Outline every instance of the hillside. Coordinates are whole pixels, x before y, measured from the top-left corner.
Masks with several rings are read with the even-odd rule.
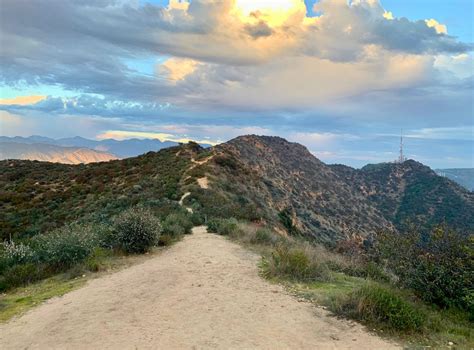
[[[451,180],[456,182],[470,191],[474,191],[474,168],[463,168],[459,169],[437,169],[435,170],[438,175],[449,178]]]
[[[287,231],[294,234],[300,233],[329,243],[353,233],[365,236],[381,230],[403,230],[409,221],[427,229],[438,224],[445,223],[460,230],[474,231],[474,196],[450,180],[438,176],[429,168],[413,161],[408,161],[403,164],[383,164],[366,167],[359,171],[345,166],[329,166],[318,160],[304,147],[276,137],[243,136],[213,148],[214,157],[197,176],[201,176],[206,171],[212,185],[210,190],[195,188],[189,200],[194,200],[206,215],[234,216],[247,219],[268,221],[284,226]]]
[[[474,195],[449,179],[439,176],[427,166],[412,160],[408,160],[401,164],[393,163],[385,163],[368,165],[359,170],[340,165],[331,166],[334,170],[348,182],[353,184],[354,188],[382,212],[385,218],[390,221],[400,230],[404,230],[409,223],[428,228],[441,223],[464,230],[474,230]]]
[[[3,239],[7,238],[10,234],[15,237],[25,237],[44,232],[76,220],[96,221],[106,219],[128,207],[141,203],[147,205],[164,206],[172,205],[179,197],[179,183],[185,170],[189,166],[194,147],[200,148],[196,145],[186,145],[181,147],[165,149],[157,153],[152,152],[139,157],[100,163],[72,165],[16,160],[0,161],[0,230]],[[175,155],[181,149],[180,156]]]
[[[440,223],[446,223],[460,230],[472,231],[474,227],[474,212],[473,195],[448,179],[439,177],[427,167],[410,160],[402,164],[384,164],[368,166],[360,170],[342,166],[329,166],[318,160],[304,147],[277,137],[243,136],[207,150],[194,143],[170,148],[133,158],[102,163],[76,166],[27,161],[0,161],[0,229],[5,239],[10,235],[23,237],[41,233],[75,220],[104,220],[130,206],[141,204],[161,210],[178,205],[179,197],[188,192],[185,203],[194,209],[195,214],[208,219],[212,217],[232,217],[271,224],[278,231],[299,234],[329,243],[351,234],[367,235],[382,230],[394,231],[403,228],[408,219],[427,228]]]
[[[210,215],[214,212],[225,216],[232,214],[243,217],[250,214],[250,218],[274,221],[275,224],[281,222],[286,230],[294,234],[300,233],[329,242],[352,232],[356,232],[366,235],[376,230],[391,229],[391,223],[383,218],[380,212],[341,178],[329,167],[317,159],[302,145],[291,143],[277,137],[265,137],[243,136],[214,148],[215,157],[207,167],[213,182],[213,193],[206,191],[198,191],[192,198],[202,203],[206,214]],[[231,206],[227,208],[226,199]],[[217,201],[217,206],[212,208]]]
[[[54,145],[39,143],[28,144],[12,142],[0,142],[0,160],[11,159],[30,160],[34,160],[57,163],[72,164],[103,162],[118,159],[115,155],[108,153],[85,148],[71,147],[65,147]]]

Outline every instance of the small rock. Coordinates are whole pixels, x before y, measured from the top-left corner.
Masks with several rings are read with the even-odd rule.
[[[451,342],[448,342],[449,347],[450,346],[453,346],[454,344],[454,343],[450,341]]]

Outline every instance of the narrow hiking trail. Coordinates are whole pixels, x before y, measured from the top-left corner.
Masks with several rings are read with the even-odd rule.
[[[258,275],[258,256],[220,236],[206,233],[205,227],[196,227],[191,235],[162,253],[140,264],[98,279],[92,280],[84,287],[57,298],[52,299],[22,316],[0,326],[0,348],[5,349],[231,349],[391,349],[397,346],[365,331],[362,326],[332,317],[325,311],[305,302],[300,302],[292,296],[287,294],[282,286],[270,284]]]

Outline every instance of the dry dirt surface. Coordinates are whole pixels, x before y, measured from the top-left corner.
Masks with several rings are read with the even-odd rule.
[[[271,284],[258,275],[258,256],[219,236],[206,233],[205,227],[194,228],[194,233],[161,254],[143,263],[90,282],[84,287],[58,298],[52,299],[22,316],[0,326],[0,348],[5,349],[391,349],[397,346],[365,331],[362,326],[332,317],[327,312],[308,303],[299,301],[287,293],[282,286]]]

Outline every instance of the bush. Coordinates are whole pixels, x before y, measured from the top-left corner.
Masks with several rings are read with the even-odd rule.
[[[0,291],[5,291],[14,287],[25,285],[39,280],[44,278],[48,276],[48,273],[43,265],[32,263],[25,263],[12,266],[4,270],[0,276]]]
[[[390,234],[379,234],[371,250],[372,259],[383,264],[397,275],[402,285],[413,290],[420,298],[443,307],[457,307],[465,309],[472,307],[469,303],[469,295],[474,292],[474,238],[439,226],[430,235],[423,235],[418,230],[412,229],[407,233],[398,235]]]
[[[207,231],[211,233],[217,233],[217,232],[220,222],[223,219],[210,219],[207,224]]]
[[[160,234],[158,245],[161,246],[167,246],[171,245],[174,240],[174,238],[168,234],[162,234],[161,236]]]
[[[199,226],[204,224],[205,220],[202,214],[201,214],[197,212],[192,213],[190,220],[194,226]]]
[[[231,235],[236,234],[239,228],[239,222],[234,218],[231,218],[227,219],[211,219],[208,223],[208,229],[207,227],[208,232],[216,233],[220,235],[228,236]]]
[[[366,276],[364,276],[380,282],[391,282],[391,277],[386,273],[382,267],[371,261],[369,261],[365,266],[365,270]]]
[[[61,271],[85,260],[92,252],[97,243],[97,239],[92,226],[80,225],[71,225],[55,230],[51,233],[34,237],[32,241],[32,247],[35,252],[35,258],[38,262],[46,264],[56,271]]]
[[[111,224],[105,225],[107,224],[97,224],[93,226],[93,228],[97,247],[106,249],[110,249],[110,250],[114,248],[114,239],[113,228]]]
[[[251,242],[251,243],[258,244],[272,244],[276,242],[276,238],[274,235],[272,231],[266,228],[260,228],[256,230],[254,237],[252,237]]]
[[[97,272],[106,269],[107,265],[106,263],[106,259],[111,256],[112,252],[110,250],[98,247],[96,247],[91,254],[85,261],[85,266],[89,271],[93,272]]]
[[[278,216],[281,223],[286,229],[288,233],[289,234],[295,236],[301,235],[301,233],[298,228],[294,225],[292,217],[292,211],[288,208],[286,208],[278,213]]]
[[[368,283],[358,289],[344,296],[334,299],[332,303],[331,309],[337,314],[368,323],[375,326],[381,326],[398,331],[413,332],[421,331],[426,321],[426,315],[422,309],[411,302],[399,293],[385,286],[374,283]]]
[[[161,232],[161,226],[159,221],[149,210],[142,208],[132,208],[120,214],[114,219],[113,238],[114,246],[128,253],[143,253],[147,251],[157,243]]]
[[[173,213],[167,216],[163,222],[162,227],[163,225],[163,233],[167,234],[174,237],[179,236],[185,234],[190,234],[194,225],[191,219],[191,215],[186,212],[180,212],[176,213]]]
[[[26,263],[34,261],[34,251],[28,246],[21,243],[19,244],[13,242],[6,242],[0,245],[0,272],[12,266]]]
[[[286,245],[280,245],[274,249],[269,260],[264,260],[264,266],[265,274],[269,277],[281,277],[294,280],[307,281],[328,281],[330,278],[330,272],[326,264],[318,259],[309,248],[303,249],[299,248],[289,247]]]

